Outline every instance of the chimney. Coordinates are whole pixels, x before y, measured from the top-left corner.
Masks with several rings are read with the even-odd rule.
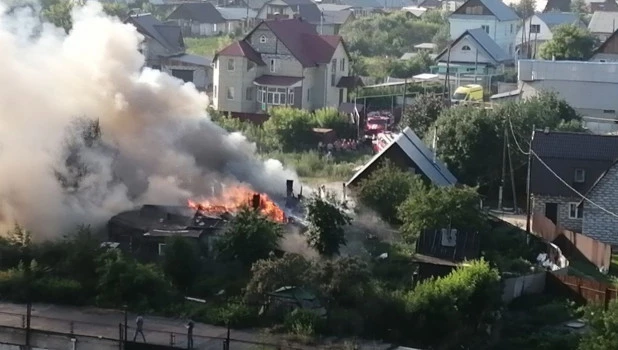
[[[286,197],[290,198],[291,197],[293,196],[293,185],[294,181],[292,180],[287,180],[286,183]]]
[[[252,208],[256,210],[258,210],[260,207],[261,202],[261,198],[259,194],[254,194],[252,198]]]

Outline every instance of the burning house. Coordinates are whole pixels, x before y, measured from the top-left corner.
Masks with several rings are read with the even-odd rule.
[[[249,206],[259,211],[270,220],[283,224],[287,224],[289,218],[281,207],[266,194],[257,194],[250,188],[243,185],[222,188],[219,194],[202,199],[189,200],[185,206],[144,205],[138,209],[120,213],[111,218],[108,223],[108,229],[109,241],[119,243],[119,248],[136,256],[141,259],[150,260],[163,255],[166,239],[173,237],[182,237],[193,240],[201,247],[204,253],[211,253],[216,240],[225,232],[228,223],[242,206]],[[287,183],[287,191],[286,206],[291,213],[299,207],[301,196],[294,196],[292,189],[293,183],[290,179]]]
[[[147,261],[163,254],[166,239],[173,237],[182,237],[193,240],[208,251],[212,249],[215,239],[224,232],[228,221],[233,216],[225,213],[218,216],[208,214],[187,206],[145,205],[138,209],[120,213],[111,218],[108,223],[108,232],[110,241],[119,243],[119,248]]]

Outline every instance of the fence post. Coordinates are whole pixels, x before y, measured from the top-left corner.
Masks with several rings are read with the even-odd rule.
[[[26,328],[26,316],[24,315],[22,315],[22,328]]]
[[[74,322],[72,321],[70,321],[70,334],[73,335],[74,333]]]
[[[122,323],[120,323],[118,324],[119,330],[119,341],[118,346],[119,344],[119,350],[122,350],[123,346],[123,338],[124,340],[123,331],[123,327]]]
[[[174,346],[175,344],[175,335],[174,333],[170,333],[170,346]]]

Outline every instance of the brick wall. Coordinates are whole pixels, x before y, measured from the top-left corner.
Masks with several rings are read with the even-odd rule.
[[[545,215],[545,203],[557,203],[558,207],[557,224],[566,229],[576,232],[582,232],[582,219],[573,219],[569,218],[569,207],[568,203],[573,202],[579,202],[581,198],[577,197],[551,196],[546,195],[532,194],[532,200],[533,204],[532,213],[537,212]],[[587,209],[584,212],[584,216]]]
[[[618,245],[618,218],[588,203],[584,203],[583,220],[583,234],[613,245]],[[588,198],[600,206],[614,213],[618,213],[618,166],[613,166],[601,180],[587,195]]]

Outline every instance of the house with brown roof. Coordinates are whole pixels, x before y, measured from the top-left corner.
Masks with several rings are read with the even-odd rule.
[[[580,194],[618,212],[618,187],[607,189],[608,184],[618,184],[617,168],[614,163],[618,157],[618,136],[584,133],[549,131],[540,130],[534,133],[532,144],[533,157],[531,164],[531,177],[530,188],[532,196],[532,212],[543,215],[563,228],[599,239],[607,243],[618,244],[618,218],[611,216],[615,238],[610,241],[602,237],[609,232],[600,229],[599,225],[607,225],[606,213],[588,202],[583,202]],[[599,220],[598,226],[592,221]]]
[[[213,100],[215,109],[228,112],[243,113],[265,113],[271,108],[277,106],[289,106],[312,110],[328,106],[336,107],[347,100],[349,85],[355,79],[349,79],[350,56],[341,37],[337,35],[319,35],[315,26],[299,18],[263,21],[259,24],[241,40],[231,44],[216,54],[213,61],[214,73]]]
[[[601,62],[618,62],[618,29],[606,40],[602,44],[594,53],[590,60],[590,61]]]

